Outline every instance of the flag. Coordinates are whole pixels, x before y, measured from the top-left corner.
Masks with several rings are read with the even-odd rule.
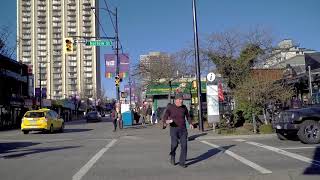
[[[119,57],[120,61],[120,65],[119,70],[120,76],[121,78],[125,78],[128,77],[129,69],[129,58],[128,54],[120,54]]]
[[[112,78],[112,74],[116,72],[116,62],[115,55],[113,54],[106,54],[104,55],[105,61],[105,68],[106,68],[105,72],[106,78]]]
[[[218,97],[220,102],[223,102],[224,100],[224,96],[223,91],[222,84],[219,80],[218,87]]]

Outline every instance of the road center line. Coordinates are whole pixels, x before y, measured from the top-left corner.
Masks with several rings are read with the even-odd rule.
[[[287,156],[301,161],[309,163],[313,165],[318,166],[320,167],[320,161],[314,160],[304,156],[294,153],[289,152],[278,148],[266,145],[260,143],[252,142],[247,142],[245,143],[250,144],[259,147],[264,148],[271,151]]]
[[[77,172],[72,178],[72,180],[81,180],[81,179],[89,170],[98,160],[106,151],[114,145],[117,140],[118,139],[114,139],[109,143],[96,154]]]
[[[250,167],[258,171],[263,174],[269,174],[273,172],[269,170],[264,168],[257,164],[251,161],[246,159],[243,157],[236,154],[231,151],[225,149],[217,145],[210,143],[206,141],[199,141],[201,142],[215,148],[220,150],[225,153],[237,160]]]

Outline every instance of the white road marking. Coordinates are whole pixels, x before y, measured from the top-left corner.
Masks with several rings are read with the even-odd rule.
[[[90,140],[97,141],[109,141],[113,139],[108,139],[98,138],[96,139],[86,139],[90,141]]]
[[[304,156],[294,153],[289,152],[278,148],[266,145],[260,143],[252,142],[247,142],[245,143],[250,144],[259,147],[264,148],[277,153],[293,158],[304,162],[309,163],[313,165],[318,166],[320,167],[320,161],[314,160]]]
[[[320,147],[318,146],[311,146],[307,147],[288,147],[280,148],[278,149],[287,150],[291,150],[304,149],[314,149]]]
[[[240,142],[245,142],[245,140],[241,139],[236,139],[233,141]]]
[[[90,169],[98,160],[108,149],[114,145],[117,140],[118,139],[113,139],[111,142],[106,145],[107,146],[103,148],[96,154],[81,168],[72,178],[72,180],[81,180],[82,178]]]
[[[264,168],[257,164],[251,161],[246,159],[243,157],[236,154],[231,151],[225,149],[217,145],[210,143],[206,141],[199,141],[201,142],[215,148],[220,150],[225,153],[237,160],[250,167],[258,171],[263,174],[269,174],[273,172],[269,170],[265,168]]]

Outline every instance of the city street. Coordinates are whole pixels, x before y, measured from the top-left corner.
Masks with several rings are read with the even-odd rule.
[[[170,165],[168,161],[169,141],[168,129],[163,130],[157,126],[137,127],[127,128],[117,132],[112,132],[112,123],[105,119],[102,123],[87,123],[83,120],[67,124],[65,132],[52,134],[33,132],[25,136],[18,130],[0,132],[0,169],[1,179],[6,180],[23,179],[44,180],[63,179],[68,180],[72,179],[76,180],[121,179],[147,180],[152,179],[181,179],[185,180],[198,179],[282,179],[319,179],[320,171],[320,145],[304,145],[298,141],[280,141],[274,135],[232,138],[214,136],[211,132],[201,133],[197,130],[189,131],[188,167],[184,169],[177,166]]]

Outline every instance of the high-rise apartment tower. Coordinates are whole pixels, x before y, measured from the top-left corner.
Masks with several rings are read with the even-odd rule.
[[[52,99],[61,99],[69,97],[76,94],[83,98],[96,98],[100,91],[100,77],[99,48],[94,46],[87,46],[84,44],[78,43],[73,53],[65,54],[63,49],[64,43],[64,39],[71,37],[76,40],[99,36],[97,19],[98,15],[98,11],[94,11],[92,7],[98,8],[98,0],[17,0],[17,54],[18,60],[32,67],[34,76],[34,84],[35,88],[40,87],[47,89],[47,98]]]

